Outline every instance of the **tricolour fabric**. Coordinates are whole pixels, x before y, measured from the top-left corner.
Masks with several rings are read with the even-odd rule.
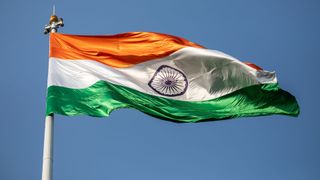
[[[92,116],[108,116],[112,110],[120,108],[134,108],[151,115],[164,119],[182,122],[195,122],[207,120],[225,119],[234,117],[282,114],[295,116],[299,115],[299,108],[294,96],[280,89],[274,72],[266,71],[251,63],[244,63],[233,57],[219,51],[206,49],[199,45],[178,37],[159,33],[141,32],[134,32],[116,35],[102,36],[89,36],[69,35],[54,33],[50,35],[50,49],[47,106],[47,114],[56,113],[66,115],[77,115],[84,114]]]

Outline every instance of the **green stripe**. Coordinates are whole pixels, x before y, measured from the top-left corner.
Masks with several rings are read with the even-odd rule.
[[[234,92],[219,98],[205,101],[192,102],[175,100],[149,95],[126,87],[105,82],[106,81],[99,81],[88,88],[82,89],[73,89],[55,86],[48,87],[47,104],[47,115],[54,113],[71,116],[84,114],[87,115],[99,117],[109,116],[112,110],[120,108],[134,108],[151,115],[164,119],[182,122],[194,122],[208,120],[214,120],[231,118],[249,116],[257,116],[275,114],[281,114],[295,116],[299,115],[299,107],[294,96],[283,90],[279,89],[277,84],[259,85],[251,86]]]

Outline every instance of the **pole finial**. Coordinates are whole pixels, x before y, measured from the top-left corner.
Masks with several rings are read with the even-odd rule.
[[[49,34],[47,33],[53,32],[51,33],[57,32],[57,31],[59,27],[63,27],[64,26],[63,19],[56,16],[55,11],[55,5],[53,5],[53,10],[52,14],[50,18],[49,24],[46,25],[44,30],[44,34]]]
[[[55,5],[53,5],[52,17],[53,16],[55,15]]]

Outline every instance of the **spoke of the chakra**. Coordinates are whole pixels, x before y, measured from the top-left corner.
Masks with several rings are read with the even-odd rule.
[[[173,94],[176,90],[175,91],[174,87],[171,87],[171,92],[172,90],[171,94]]]
[[[167,91],[165,91],[169,94],[171,94],[170,91],[170,87],[167,87]]]
[[[180,78],[176,76],[179,76],[176,74],[174,74],[170,77],[172,77],[172,79]]]
[[[166,78],[166,75],[162,72],[160,72],[159,75],[161,78]]]
[[[173,87],[175,91],[180,91],[177,89],[177,85],[176,87]]]
[[[168,87],[165,87],[165,92],[167,95],[168,91]]]
[[[166,89],[166,87],[164,86],[162,86],[158,89],[161,91]]]
[[[173,78],[180,78],[181,77],[180,74],[175,73]]]
[[[160,76],[161,74],[163,78],[166,78],[166,73],[164,72],[160,72]]]

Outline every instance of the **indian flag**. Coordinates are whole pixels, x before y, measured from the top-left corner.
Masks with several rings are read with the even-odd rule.
[[[275,73],[264,70],[256,65],[242,62],[231,56],[219,51],[206,49],[202,46],[179,37],[159,33],[143,32],[132,32],[116,35],[92,36],[51,33],[50,38],[50,45],[46,115],[55,113],[69,116],[80,115],[87,115],[101,117],[108,116],[114,110],[120,108],[134,108],[147,114],[163,119],[182,122],[195,122],[207,120],[215,120],[247,116],[255,116],[275,114],[281,114],[295,116],[299,115],[299,107],[294,96],[279,88]]]

